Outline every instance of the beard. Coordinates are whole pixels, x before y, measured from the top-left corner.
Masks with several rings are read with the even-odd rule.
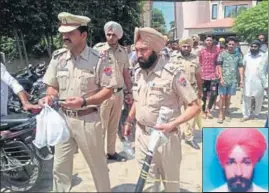
[[[150,56],[149,56],[147,60],[142,59],[141,57],[139,58],[138,59],[139,66],[143,69],[148,69],[154,64],[158,57],[156,52],[154,50]]]
[[[198,46],[198,42],[196,41],[194,41],[193,44],[194,47]]]
[[[191,52],[192,51],[181,51],[182,56],[189,56]]]
[[[252,177],[249,179],[239,176],[234,177],[229,179],[227,179],[227,183],[229,191],[232,192],[247,192],[252,186],[253,178],[253,174]]]
[[[250,50],[251,54],[253,55],[257,55],[259,52],[259,50]]]

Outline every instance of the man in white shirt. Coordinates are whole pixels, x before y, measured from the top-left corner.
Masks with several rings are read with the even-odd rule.
[[[18,95],[23,106],[24,110],[34,109],[38,109],[42,108],[38,105],[33,105],[30,103],[29,102],[26,94],[23,87],[21,86],[15,78],[13,78],[7,70],[3,63],[1,63],[1,116],[4,116],[8,114],[7,110],[8,98],[8,87],[10,87],[13,91],[14,93]]]
[[[216,153],[219,161],[223,169],[226,182],[225,184],[215,189],[210,192],[268,192],[268,186],[266,190],[260,187],[253,183],[253,176],[256,164],[256,163],[260,161],[264,154],[267,148],[266,140],[264,136],[258,129],[252,128],[228,128],[221,132],[216,141]]]
[[[255,99],[255,108],[253,118],[258,118],[259,115],[262,107],[264,92],[268,87],[268,82],[265,75],[264,70],[264,64],[260,64],[265,54],[260,51],[260,43],[258,40],[254,40],[251,45],[250,48],[250,52],[245,55],[243,63],[244,65],[244,76],[245,82],[244,80],[243,99],[243,104],[242,109],[243,117],[241,121],[245,121],[250,119],[251,117],[251,100],[253,96]]]

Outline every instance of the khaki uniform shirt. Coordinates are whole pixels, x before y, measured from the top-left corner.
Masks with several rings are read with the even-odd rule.
[[[64,48],[54,51],[51,61],[45,74],[43,80],[47,85],[58,88],[59,90],[59,98],[64,99],[71,96],[90,96],[100,91],[102,87],[113,88],[117,85],[115,73],[113,72],[109,62],[106,53],[100,53],[87,46],[86,46],[82,53],[76,58],[71,54],[70,50]]]
[[[105,43],[100,43],[96,44],[93,48],[99,51],[106,51],[108,52],[109,60],[109,64],[115,68],[115,72],[117,80],[118,83],[117,88],[121,88],[124,87],[124,80],[123,73],[123,69],[128,69],[130,66],[129,62],[128,55],[124,47],[120,45],[115,49],[111,48],[107,42]]]
[[[188,56],[182,56],[181,53],[177,53],[179,54],[173,56],[171,60],[171,62],[175,64],[177,66],[183,71],[185,72],[185,74],[192,85],[196,90],[197,82],[195,75],[196,73],[200,73],[200,66],[198,62],[198,58],[196,55],[192,54],[191,54]]]
[[[133,94],[134,102],[136,110],[136,120],[141,124],[150,127],[156,125],[157,118],[160,110],[161,106],[166,106],[174,111],[173,118],[177,117],[180,113],[181,105],[183,100],[186,104],[190,104],[194,100],[198,99],[190,83],[187,79],[183,72],[182,72],[173,64],[166,61],[160,57],[156,65],[152,71],[148,73],[137,65],[135,73],[135,82],[133,86]]]

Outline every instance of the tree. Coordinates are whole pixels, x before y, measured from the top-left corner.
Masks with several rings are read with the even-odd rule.
[[[169,21],[170,28],[167,35],[169,39],[169,40],[173,40],[175,35],[175,21],[171,21],[170,23]]]
[[[152,11],[152,19],[151,24],[152,28],[156,29],[158,31],[163,34],[167,33],[166,32],[166,26],[164,16],[162,11],[156,8],[153,8]]]
[[[140,26],[140,15],[142,11],[141,0],[136,1],[120,0],[108,0],[104,1],[94,0],[82,0],[78,1],[68,0],[40,1],[32,0],[2,0],[0,3],[1,10],[0,15],[0,36],[3,36],[0,41],[4,41],[8,40],[16,45],[19,54],[27,60],[27,53],[36,56],[46,55],[50,57],[52,52],[60,46],[58,28],[60,23],[57,17],[60,12],[68,12],[79,15],[84,15],[90,17],[88,42],[90,46],[102,41],[105,41],[104,28],[104,24],[109,21],[115,21],[121,24],[124,30],[124,36],[121,41],[124,41],[131,44],[133,40],[133,36],[134,28]],[[0,46],[0,52],[4,47],[5,46]],[[11,37],[14,41],[10,41]]]
[[[170,26],[170,30],[174,28],[175,26],[175,21],[171,21],[169,24]]]
[[[257,34],[260,33],[268,34],[268,1],[263,1],[265,2],[261,2],[256,6],[245,11],[242,11],[235,20],[235,23],[232,30],[242,36],[242,38],[248,42],[250,42],[255,39],[256,39]]]

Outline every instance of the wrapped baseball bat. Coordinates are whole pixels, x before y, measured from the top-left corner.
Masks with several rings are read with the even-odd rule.
[[[155,152],[158,148],[159,147],[167,142],[168,140],[167,136],[162,132],[154,129],[153,127],[150,132],[150,137],[148,147],[148,152],[146,153],[146,157],[140,173],[140,174],[135,190],[135,192],[142,192],[146,181],[147,179],[148,171],[149,171],[153,156]],[[172,110],[167,107],[162,106],[160,109],[159,114],[157,121],[157,124],[161,124],[166,123],[169,121],[173,114],[173,110]]]

